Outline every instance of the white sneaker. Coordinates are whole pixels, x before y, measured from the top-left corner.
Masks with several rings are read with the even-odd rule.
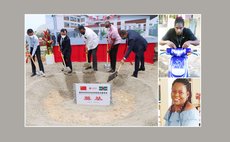
[[[40,71],[40,75],[44,77],[45,77],[45,73],[42,71]]]

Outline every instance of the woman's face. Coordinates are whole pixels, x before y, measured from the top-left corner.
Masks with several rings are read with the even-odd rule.
[[[172,99],[172,103],[175,105],[183,105],[188,98],[189,94],[187,90],[185,85],[182,83],[175,83],[172,87],[171,97]]]

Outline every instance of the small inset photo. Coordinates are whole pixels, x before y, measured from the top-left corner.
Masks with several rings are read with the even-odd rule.
[[[196,77],[200,77],[201,73],[201,41],[200,43],[201,37],[201,14],[190,15],[186,14],[182,14],[180,15],[159,15],[158,39],[159,47],[158,45],[159,55],[159,77],[180,78]]]
[[[161,78],[159,81],[159,117],[159,126],[171,126],[178,127],[182,126],[189,127],[200,127],[201,125],[201,83],[200,79],[194,78],[189,79],[183,78],[172,79],[172,78],[169,79],[165,78]]]

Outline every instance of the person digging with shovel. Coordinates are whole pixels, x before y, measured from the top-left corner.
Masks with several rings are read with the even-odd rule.
[[[114,26],[108,21],[106,21],[105,24],[105,28],[108,28],[108,33],[107,37],[108,39],[108,43],[110,47],[108,51],[107,51],[109,54],[110,58],[111,70],[108,71],[112,73],[115,72],[116,68],[116,63],[118,48],[121,42],[121,38],[118,32],[118,29]]]
[[[85,40],[86,46],[88,50],[86,50],[88,58],[88,63],[92,62],[91,61],[91,56],[93,56],[93,69],[95,71],[99,70],[97,68],[97,51],[99,40],[99,38],[97,34],[91,29],[87,27],[85,27],[81,25],[78,28],[79,31],[83,36]],[[90,66],[89,66],[84,69],[88,70],[86,69],[91,69],[92,67]]]
[[[33,30],[32,29],[28,29],[27,31],[27,35],[26,40],[29,46],[28,47],[28,52],[30,52],[30,54],[29,54],[31,58],[32,73],[31,77],[34,77],[36,75],[40,75],[45,76],[45,74],[43,64],[41,58],[41,54],[39,42],[38,37],[35,35]],[[39,74],[36,73],[36,66],[34,62],[35,60],[35,55],[36,55],[39,66],[40,72],[39,70]]]
[[[63,63],[66,67],[67,69],[65,70],[63,67],[62,71],[65,71],[69,74],[72,73],[72,69],[71,54],[71,48],[70,39],[67,35],[67,30],[65,29],[61,29],[60,34],[58,36],[58,40],[57,40],[61,50],[62,54],[62,56],[65,56],[63,57],[62,57],[64,61],[63,62]]]
[[[148,44],[146,40],[137,32],[133,30],[121,30],[119,33],[122,39],[126,39],[127,40],[128,48],[125,54],[125,55],[121,61],[122,65],[129,56],[132,50],[135,54],[135,68],[133,73],[132,76],[137,78],[138,76],[138,71],[145,71],[144,60],[144,52],[146,51],[147,45]],[[141,61],[141,66],[140,64]]]

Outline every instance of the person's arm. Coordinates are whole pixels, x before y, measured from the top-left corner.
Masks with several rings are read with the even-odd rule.
[[[34,37],[35,41],[32,53],[32,58],[34,56],[38,46],[39,46],[39,41],[37,36],[35,35]]]
[[[166,45],[167,45],[172,48],[176,48],[176,45],[172,42],[170,41],[170,37],[172,34],[172,30],[174,29],[169,29],[171,30],[168,30],[166,34],[164,36],[159,43],[159,44],[163,46]]]
[[[125,63],[124,62],[129,56],[131,52],[134,47],[135,42],[134,41],[132,38],[131,40],[129,40],[128,44],[129,42],[128,47],[128,49],[125,54],[125,55],[121,61],[121,63]]]
[[[186,48],[190,46],[191,45],[192,45],[196,46],[200,44],[200,41],[196,39],[197,40],[191,41],[193,40],[186,41],[182,46],[182,48]]]
[[[163,39],[158,43],[163,46],[166,45],[172,48],[176,48],[176,45],[172,42],[168,40],[163,40]]]
[[[188,39],[189,40],[185,42],[182,46],[182,48],[186,48],[190,46],[191,45],[197,46],[201,43],[200,42],[192,32],[190,29],[187,29],[186,36]]]
[[[115,40],[117,40],[115,38],[111,38],[110,49],[114,47]]]
[[[57,38],[58,45],[60,48],[60,35],[58,35]]]
[[[111,38],[110,48],[113,48],[115,42],[118,37],[117,37],[115,32],[112,32],[111,35],[110,40]]]
[[[92,31],[88,34],[87,39],[87,45],[89,46],[88,49],[94,49],[98,44],[99,38],[95,32],[93,31]],[[96,43],[97,41],[97,45],[95,45]]]
[[[30,40],[28,36],[26,36],[26,48],[29,53],[30,51]]]
[[[66,54],[67,50],[69,50],[71,48],[70,39],[68,37],[65,42],[65,45],[62,52],[64,53],[62,54]]]

